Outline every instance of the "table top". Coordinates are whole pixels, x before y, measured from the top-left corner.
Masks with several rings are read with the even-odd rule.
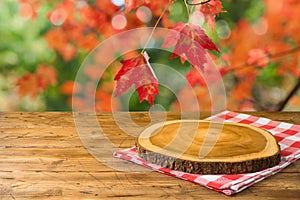
[[[112,158],[112,152],[121,149],[132,147],[135,143],[135,138],[139,132],[151,122],[149,113],[143,112],[114,114],[110,113],[79,113],[57,112],[8,112],[0,114],[0,199],[116,199],[120,198],[129,199],[225,199],[229,198],[240,199],[296,199],[300,197],[300,162],[297,161],[275,175],[264,180],[237,194],[230,197],[189,182],[155,172],[140,170],[135,164],[116,158]],[[300,124],[300,112],[251,112],[247,114],[266,117],[275,120],[296,124]],[[160,120],[163,115],[167,120],[179,119],[183,116],[179,113],[157,113],[152,116],[152,122]],[[210,113],[201,113],[200,118],[206,118]],[[189,116],[194,116],[192,112]]]

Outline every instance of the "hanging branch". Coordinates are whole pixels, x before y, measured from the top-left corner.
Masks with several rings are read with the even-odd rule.
[[[191,5],[189,6],[193,6],[202,5],[210,2],[212,0],[201,0],[200,2],[196,3],[191,3],[187,0],[185,0],[186,4]]]

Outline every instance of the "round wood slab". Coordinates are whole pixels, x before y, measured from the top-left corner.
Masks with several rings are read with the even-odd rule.
[[[177,120],[155,124],[145,129],[138,138],[136,143],[138,155],[147,161],[173,170],[177,170],[190,173],[201,174],[234,174],[256,172],[277,165],[280,161],[280,148],[275,138],[269,132],[253,126],[242,124],[224,122],[226,123],[215,122],[200,120]]]

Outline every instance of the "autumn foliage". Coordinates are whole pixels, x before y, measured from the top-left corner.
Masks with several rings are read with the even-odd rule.
[[[206,34],[204,30],[199,26],[194,24],[190,24],[178,23],[171,29],[174,30],[168,34],[165,41],[162,46],[162,47],[166,48],[170,47],[175,46],[174,52],[171,56],[171,60],[179,56],[182,63],[184,63],[187,59],[193,67],[199,70],[203,70],[206,63],[206,50],[215,50],[216,52],[220,52],[216,46]]]
[[[57,83],[57,73],[55,68],[51,66],[47,65],[39,65],[35,73],[27,73],[21,78],[16,83],[19,88],[19,95],[22,96],[28,95],[34,98],[39,94],[49,87],[49,86],[54,85]]]
[[[178,66],[186,67],[186,63],[190,64],[186,77],[198,96],[199,105],[205,109],[209,109],[211,105],[207,88],[207,80],[203,80],[203,74],[211,81],[217,82],[222,81],[221,76],[226,82],[226,87],[228,108],[238,110],[275,110],[277,105],[289,92],[300,75],[299,69],[295,66],[299,66],[299,36],[300,2],[296,0],[285,0],[278,2],[266,0],[260,3],[264,5],[264,11],[254,20],[232,17],[232,25],[225,24],[220,15],[230,15],[231,10],[223,7],[232,5],[239,2],[227,0],[212,0],[202,5],[192,6],[187,6],[185,1],[171,0],[152,1],[148,0],[125,0],[123,6],[117,6],[109,0],[82,1],[78,2],[70,0],[56,1],[20,0],[20,14],[31,18],[34,20],[39,17],[39,9],[46,3],[52,5],[47,15],[49,25],[44,37],[50,49],[56,53],[56,59],[69,65],[75,62],[79,62],[78,58],[84,57],[102,41],[115,34],[138,27],[157,25],[171,30],[168,35],[164,36],[162,43],[162,49],[172,49],[173,53],[164,59],[171,59],[179,61]],[[156,97],[160,95],[159,82],[151,66],[151,61],[156,59],[147,49],[139,50],[133,56],[121,55],[120,64],[112,63],[108,72],[104,72],[104,79],[100,81],[96,93],[86,95],[94,95],[96,111],[111,111],[111,106],[122,106],[111,101],[114,89],[117,96],[126,93],[128,89],[134,87],[140,102],[146,101],[152,106],[155,102]],[[23,74],[16,83],[18,87],[18,92],[21,97],[28,95],[33,99],[51,86],[57,85],[59,92],[65,96],[69,105],[81,108],[90,103],[77,94],[90,92],[74,81],[74,77],[67,80],[59,77],[63,71],[53,62],[37,65],[35,72]],[[97,67],[100,61],[94,65],[87,67],[84,72],[88,80],[93,83],[99,79],[100,68]],[[278,89],[282,87],[286,88],[285,92],[266,100],[263,92],[259,92],[273,87]],[[183,13],[179,21],[171,15],[177,5],[182,5]],[[197,11],[205,22],[204,25],[191,21],[192,15]],[[210,69],[207,59],[208,54],[217,66],[217,72]],[[150,20],[145,20],[146,12],[138,15],[137,13],[146,9],[151,15]],[[179,109],[178,102],[172,100],[170,109]],[[265,79],[276,79],[271,86],[261,86],[259,83],[268,85],[271,81]],[[217,37],[226,30],[229,32],[225,37]],[[187,88],[183,87],[179,95],[184,95]],[[188,1],[197,4],[200,0]],[[185,103],[189,104],[188,96]],[[291,102],[298,102],[294,98]]]
[[[126,60],[121,60],[122,67],[115,77],[116,82],[117,80],[116,91],[116,95],[119,95],[125,92],[133,85],[135,85],[136,90],[138,94],[140,101],[141,102],[145,100],[149,102],[152,106],[155,98],[155,95],[159,94],[158,89],[158,81],[150,65],[149,61],[149,57],[145,51],[144,55],[140,55],[136,57]]]

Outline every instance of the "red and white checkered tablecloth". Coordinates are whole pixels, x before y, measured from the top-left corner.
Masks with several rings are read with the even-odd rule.
[[[193,174],[172,170],[149,163],[138,156],[136,152],[136,147],[119,151],[114,153],[114,156],[122,159],[127,160],[165,174],[190,181],[216,191],[221,192],[227,195],[231,195],[237,193],[266,178],[278,172],[286,167],[293,162],[300,158],[300,125],[296,125],[288,123],[270,120],[270,119],[243,114],[230,111],[225,111],[223,112],[206,119],[208,120],[243,123],[244,124],[249,124],[266,130],[273,134],[279,143],[281,151],[281,162],[276,166],[254,173],[227,175],[207,175]]]

